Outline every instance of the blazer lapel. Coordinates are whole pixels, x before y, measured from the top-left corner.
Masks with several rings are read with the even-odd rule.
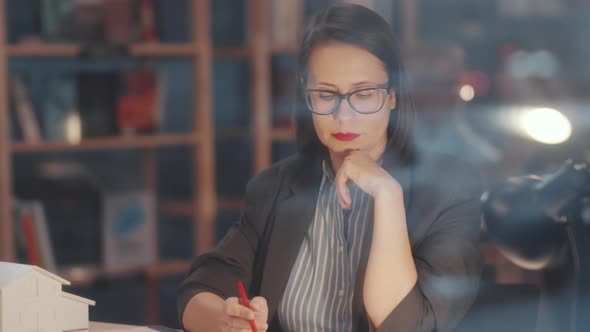
[[[277,203],[274,216],[272,233],[270,237],[262,276],[260,294],[267,299],[269,311],[269,319],[272,320],[270,330],[275,330],[278,326],[276,311],[302,242],[311,222],[314,217],[319,188],[322,174],[320,161],[316,161],[311,164],[303,162],[294,176],[286,181],[291,194],[285,199]]]

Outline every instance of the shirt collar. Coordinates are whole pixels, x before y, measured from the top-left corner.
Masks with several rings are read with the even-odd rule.
[[[327,160],[323,160],[322,163],[323,175],[334,184],[335,176],[334,172],[331,166],[331,163]]]

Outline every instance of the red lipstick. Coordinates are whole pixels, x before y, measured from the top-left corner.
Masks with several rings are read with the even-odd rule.
[[[343,133],[337,132],[339,133],[333,133],[332,136],[338,140],[343,141],[351,141],[355,139],[361,135],[354,133]]]

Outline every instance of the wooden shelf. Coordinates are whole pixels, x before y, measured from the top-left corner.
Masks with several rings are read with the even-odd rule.
[[[219,200],[218,207],[219,209],[230,210],[241,210],[245,208],[245,200],[241,198],[222,198]]]
[[[252,138],[252,134],[250,130],[251,129],[245,129],[239,128],[241,129],[230,129],[218,130],[217,133],[217,138],[222,139],[250,139]]]
[[[107,270],[103,268],[95,266],[90,266],[68,267],[58,272],[59,275],[70,282],[72,286],[83,286],[91,284],[98,280],[107,279],[113,279],[145,275],[151,278],[184,273],[188,272],[192,262],[189,260],[168,260],[141,267],[133,267]]]
[[[295,138],[295,129],[293,128],[273,128],[271,134],[273,142],[274,141],[293,141]]]
[[[217,137],[220,139],[233,139],[231,138],[244,139],[253,138],[253,135],[249,129],[227,129],[229,130],[218,131]],[[271,131],[271,139],[274,141],[291,141],[295,139],[295,129],[290,127],[282,127],[280,128],[273,128]]]
[[[169,145],[180,145],[184,144],[188,145],[195,144],[199,142],[198,136],[194,134],[164,134],[160,135],[152,135],[125,137],[126,136],[85,139],[76,144],[64,142],[44,142],[34,143],[16,142],[11,145],[12,151],[21,153],[28,152],[65,151],[78,151],[89,150],[112,149],[137,148],[152,148]]]
[[[68,57],[79,56],[82,50],[81,45],[69,44],[49,44],[41,42],[25,42],[17,44],[10,44],[6,46],[6,55],[11,56],[53,57]],[[197,48],[195,44],[188,43],[178,44],[154,43],[139,43],[130,45],[129,50],[129,56],[193,56],[197,54]]]
[[[43,57],[72,57],[79,56],[83,50],[83,46],[74,44],[51,44],[43,42],[22,42],[24,43],[10,44],[6,46],[6,55],[14,57],[18,56]],[[186,43],[178,44],[174,43],[137,43],[129,46],[128,52],[130,56],[193,56],[198,54],[196,44]],[[214,55],[218,57],[225,57],[246,58],[252,56],[252,49],[249,47],[219,47],[214,49]],[[295,47],[271,47],[271,53],[278,55],[297,55],[299,49]]]
[[[196,207],[192,203],[188,202],[174,201],[170,201],[160,204],[159,208],[160,212],[170,215],[181,216],[193,216],[196,211]]]
[[[220,48],[215,48],[214,51],[214,55],[217,57],[225,57],[246,58],[250,56],[251,56],[252,52],[251,48],[247,47],[222,47]]]
[[[214,55],[217,57],[224,57],[245,58],[249,57],[254,53],[250,47],[245,46],[243,47],[219,47],[214,49]],[[298,48],[285,46],[281,47],[271,47],[270,51],[271,55],[298,55]]]

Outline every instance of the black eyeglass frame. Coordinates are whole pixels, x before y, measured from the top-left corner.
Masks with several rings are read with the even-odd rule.
[[[334,114],[341,104],[343,99],[345,99],[354,111],[360,114],[366,114],[364,115],[373,114],[379,112],[382,108],[385,102],[386,98],[391,92],[391,88],[387,85],[381,85],[374,87],[369,87],[351,91],[345,94],[342,94],[336,91],[331,90],[319,89],[305,89],[305,98],[308,109],[314,114],[319,115],[329,115]],[[386,93],[380,105],[374,111],[368,112],[362,112],[356,109],[350,102],[350,98],[353,94],[364,91],[368,91],[369,90],[385,90]],[[327,113],[319,113],[314,111],[310,101],[309,96],[310,92],[323,92],[332,94],[338,98],[336,105],[333,108],[331,112]]]

